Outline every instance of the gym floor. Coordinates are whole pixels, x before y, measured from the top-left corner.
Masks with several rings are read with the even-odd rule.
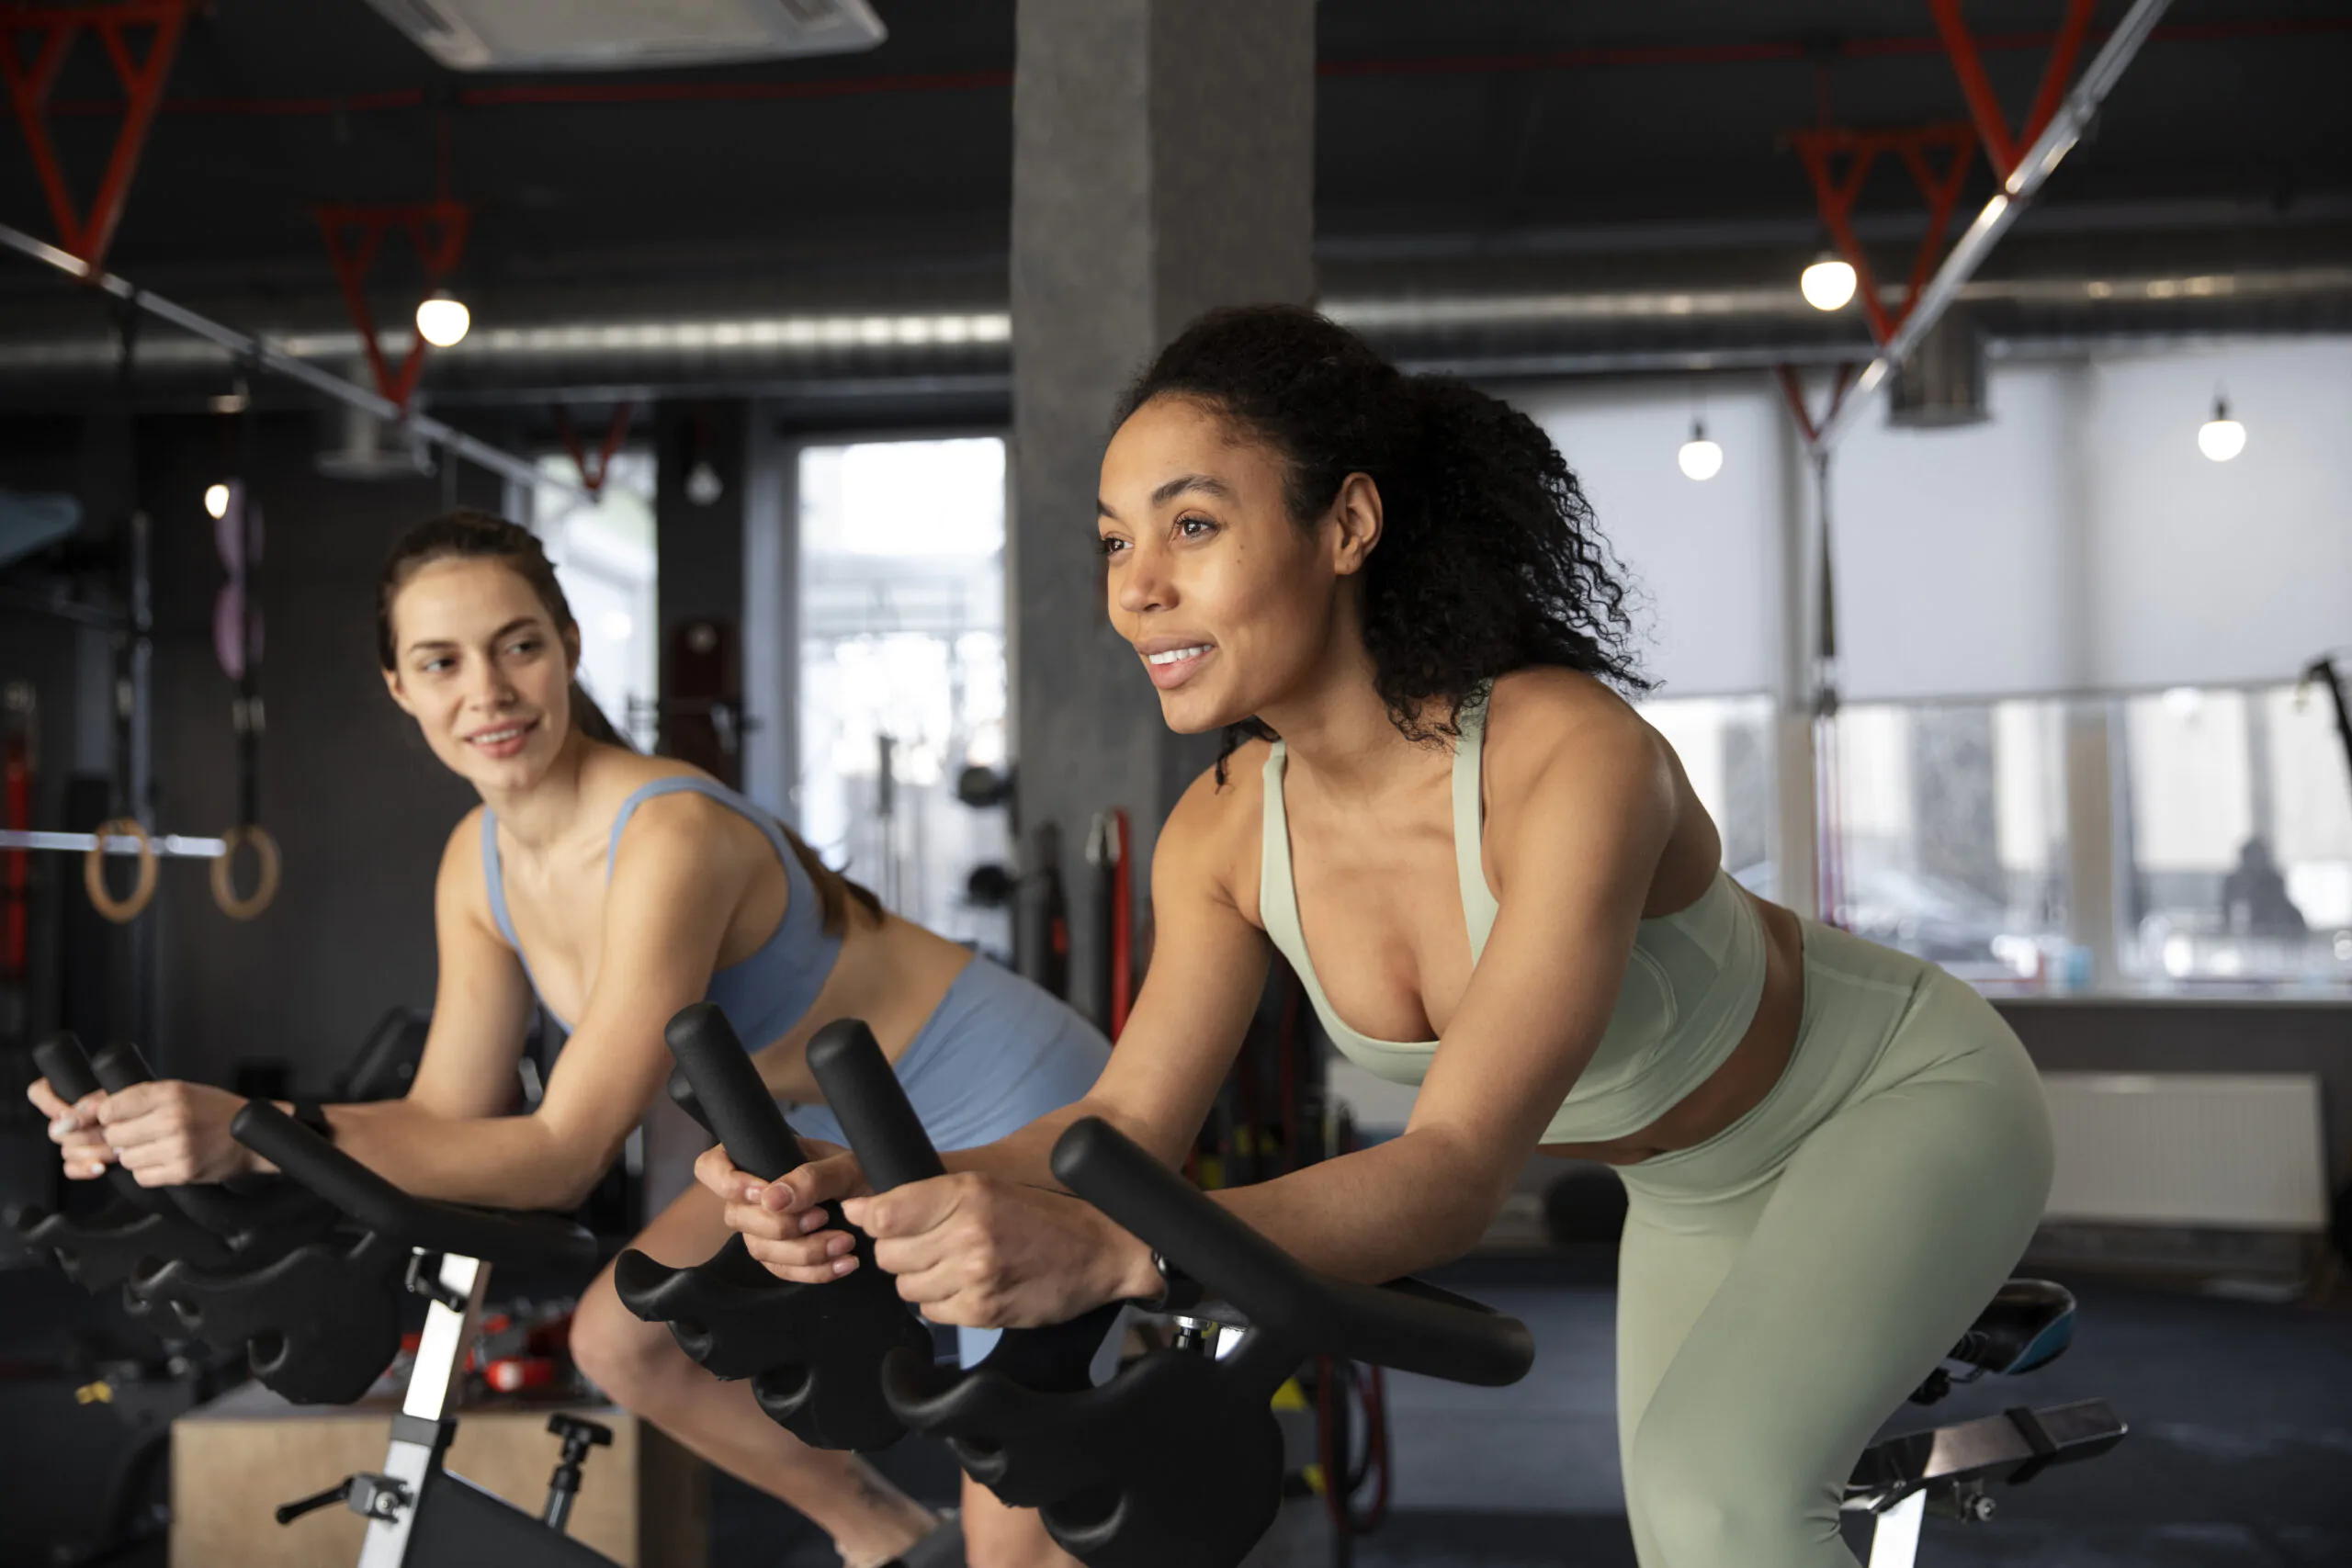
[[[2340,1392],[2352,1384],[2352,1309],[2234,1299],[2121,1280],[2072,1280],[2083,1307],[2075,1344],[2055,1365],[2017,1382],[1960,1389],[1932,1410],[1909,1406],[1887,1426],[1890,1434],[1993,1413],[2009,1404],[2105,1397],[2132,1426],[2132,1435],[2110,1455],[1997,1493],[1995,1518],[1980,1527],[1929,1520],[1920,1546],[1921,1568],[1982,1568],[2027,1562],[2077,1568],[2339,1568],[2352,1559],[2352,1415]],[[1386,1526],[1357,1545],[1355,1568],[1632,1568],[1634,1560],[1619,1498],[1611,1360],[1611,1288],[1568,1268],[1482,1265],[1442,1277],[1529,1324],[1539,1344],[1535,1370],[1509,1391],[1477,1390],[1396,1374],[1388,1382],[1396,1489]],[[837,1559],[807,1524],[763,1496],[722,1481],[715,1496],[712,1561],[734,1568],[831,1568]],[[883,1462],[903,1483],[944,1502],[949,1474],[943,1456],[904,1444]],[[1866,1539],[1853,1527],[1849,1540],[1866,1557]]]

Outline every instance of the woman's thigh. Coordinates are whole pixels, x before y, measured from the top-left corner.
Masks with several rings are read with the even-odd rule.
[[[1964,1331],[2018,1258],[2042,1210],[2052,1168],[2048,1120],[2038,1078],[2017,1042],[1973,994],[1952,983],[1908,1021],[1864,1091],[1806,1135],[1776,1179],[1749,1235],[1671,1357],[1628,1445],[1628,1502],[1653,1540],[1657,1562],[1678,1568],[1740,1541],[1739,1560],[1761,1568],[1849,1562],[1835,1521],[1841,1485],[1867,1439]]]

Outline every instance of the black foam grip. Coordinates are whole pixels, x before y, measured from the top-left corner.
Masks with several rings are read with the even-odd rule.
[[[102,1088],[75,1035],[62,1032],[34,1045],[31,1052],[37,1067],[54,1091],[71,1105]]]
[[[688,1080],[710,1127],[737,1168],[764,1181],[774,1179],[802,1164],[800,1147],[721,1009],[708,1001],[691,1004],[673,1017],[665,1029],[665,1040]]]
[[[161,1189],[175,1207],[200,1225],[220,1236],[235,1237],[253,1224],[260,1213],[250,1203],[213,1184],[189,1184]],[[155,1079],[152,1066],[134,1045],[123,1042],[102,1048],[90,1057],[90,1067],[109,1095]]]
[[[696,1096],[692,1083],[682,1068],[673,1068],[667,1080],[667,1091],[670,1099],[708,1134],[716,1141],[717,1135]]]
[[[414,1198],[266,1101],[250,1101],[231,1123],[233,1136],[371,1231],[406,1245],[500,1263],[584,1264],[595,1257],[594,1238],[584,1228],[553,1214],[480,1209]]]
[[[818,1031],[807,1050],[809,1068],[848,1138],[869,1183],[877,1191],[944,1175],[945,1169],[889,1064],[865,1021],[842,1018]]]
[[[1069,1188],[1264,1326],[1317,1350],[1462,1382],[1498,1386],[1518,1381],[1532,1363],[1532,1339],[1520,1322],[1415,1280],[1377,1288],[1330,1278],[1305,1267],[1100,1118],[1085,1118],[1065,1131],[1052,1151],[1052,1171]]]
[[[77,1037],[70,1032],[62,1032],[31,1048],[36,1066],[52,1089],[72,1104],[104,1087]],[[142,1188],[132,1174],[116,1162],[107,1166],[105,1180],[119,1199],[147,1213],[176,1214],[181,1212],[162,1189]]]
[[[103,1048],[90,1056],[90,1066],[100,1083],[108,1093],[115,1093],[135,1085],[153,1081],[154,1076],[150,1066],[136,1047],[127,1043],[116,1043]]]

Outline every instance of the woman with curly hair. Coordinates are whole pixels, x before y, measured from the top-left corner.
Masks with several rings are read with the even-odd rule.
[[[1227,754],[1183,795],[1160,835],[1152,877],[1158,941],[1148,981],[1109,1067],[1084,1099],[991,1145],[948,1157],[949,1176],[849,1203],[904,1294],[942,1322],[1032,1325],[1170,1287],[1147,1245],[1050,1189],[1046,1153],[1070,1120],[1102,1115],[1172,1165],[1188,1150],[1237,1050],[1275,949],[1292,963],[1337,1048],[1368,1070],[1419,1088],[1401,1136],[1216,1199],[1315,1269],[1374,1282],[1456,1258],[1479,1240],[1532,1151],[1613,1164],[1631,1198],[1621,1258],[1616,1381],[1625,1498],[1645,1568],[1817,1568],[1853,1563],[1837,1528],[1840,1487],[1866,1440],[1962,1334],[2017,1259],[2041,1213],[2052,1164],[2046,1109],[2033,1066],[1990,1006],[1943,972],[1756,898],[1720,869],[1720,839],[1671,750],[1635,711],[1624,590],[1572,471],[1527,417],[1459,381],[1402,375],[1349,333],[1304,310],[1258,308],[1210,314],[1168,346],[1132,390],[1102,464],[1098,525],[1112,624],[1137,655],[1173,729],[1226,729]],[[700,1171],[763,1262],[790,1278],[823,1278],[822,1244],[797,1234],[809,1204],[861,1190],[845,1156],[762,1189],[713,1155]]]

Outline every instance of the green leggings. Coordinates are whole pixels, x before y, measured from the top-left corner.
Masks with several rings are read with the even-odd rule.
[[[1620,1439],[1628,1511],[1642,1568],[1853,1568],[1838,1527],[1841,1488],[1864,1445],[1975,1318],[2018,1258],[2042,1212],[2053,1164],[2047,1110],[2037,1073],[2015,1036],[1983,998],[1934,965],[1805,921],[1804,1024],[1789,1068],[1761,1104],[1707,1143],[1621,1169],[1631,1202],[1621,1254],[1617,1341]]]

